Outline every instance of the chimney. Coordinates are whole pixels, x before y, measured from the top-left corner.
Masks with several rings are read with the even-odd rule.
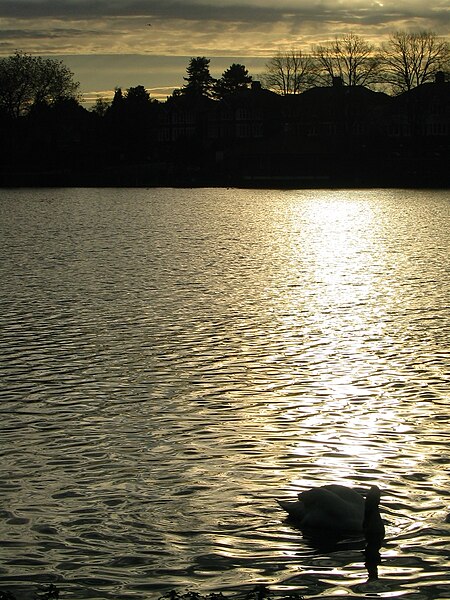
[[[343,85],[343,81],[342,77],[338,76],[334,76],[332,79],[332,86],[335,87],[342,87]]]
[[[259,81],[252,81],[251,84],[251,90],[255,92],[255,91],[259,91],[262,89],[261,86],[261,82]]]
[[[445,75],[443,71],[439,71],[435,73],[435,83],[437,84],[441,84],[445,83]]]

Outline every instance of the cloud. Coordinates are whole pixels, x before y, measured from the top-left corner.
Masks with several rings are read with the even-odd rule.
[[[101,18],[138,17],[153,19],[158,22],[167,20],[208,22],[216,21],[225,24],[240,23],[252,26],[256,24],[293,21],[297,23],[305,20],[313,22],[341,22],[359,24],[371,24],[410,19],[426,19],[441,24],[448,24],[450,13],[447,1],[441,0],[433,0],[425,4],[422,0],[389,0],[385,1],[345,0],[338,2],[327,0],[280,0],[276,2],[265,0],[213,0],[207,1],[195,0],[20,0],[0,0],[0,17],[21,19],[42,18],[88,20]]]
[[[0,55],[9,55],[17,49],[34,54],[67,56],[84,55],[164,56],[182,58],[177,67],[177,75],[168,80],[155,70],[154,63],[151,86],[160,87],[182,85],[184,72],[181,62],[191,56],[224,57],[240,56],[244,65],[254,57],[263,61],[279,51],[294,47],[308,50],[312,44],[320,43],[351,31],[372,42],[382,41],[391,33],[400,29],[430,29],[441,35],[448,35],[450,19],[448,0],[304,0],[0,0]],[[75,73],[85,90],[113,89],[115,85],[148,85],[143,80],[131,79],[126,69],[132,67],[133,61],[128,61],[125,68],[118,59],[102,61],[116,72],[116,78],[101,82],[102,70],[92,66]],[[96,87],[89,73],[92,67],[100,85]]]
[[[60,18],[71,17],[85,19],[104,17],[131,16],[146,16],[159,19],[212,20],[229,21],[240,20],[247,21],[251,19],[270,21],[279,14],[278,10],[269,5],[266,7],[244,2],[240,4],[225,4],[221,2],[215,2],[205,3],[192,1],[162,0],[132,0],[128,1],[108,0],[3,0],[0,4],[0,15],[7,17],[23,18],[38,17],[55,17]]]

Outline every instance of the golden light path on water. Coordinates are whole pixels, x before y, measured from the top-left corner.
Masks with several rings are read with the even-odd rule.
[[[10,190],[0,193],[0,278],[0,338],[3,435],[0,474],[0,576],[11,588],[51,581],[63,587],[66,598],[101,599],[124,597],[146,600],[171,589],[237,591],[263,582],[275,591],[297,591],[307,598],[380,597],[450,598],[450,524],[444,523],[450,504],[449,350],[450,346],[449,282],[450,215],[448,194],[437,191],[375,190],[165,190]],[[292,498],[307,487],[337,482],[364,490],[376,482],[382,490],[382,508],[387,534],[377,581],[368,581],[360,539],[319,547],[289,524],[275,499]]]
[[[337,483],[355,484],[352,469],[345,465],[348,457],[359,457],[369,471],[377,472],[385,456],[392,452],[387,444],[374,450],[372,443],[383,426],[382,416],[375,406],[366,411],[355,411],[348,398],[368,399],[371,393],[364,385],[358,386],[353,383],[361,366],[361,355],[366,351],[361,345],[361,332],[373,339],[370,350],[374,351],[375,339],[383,337],[383,318],[386,304],[370,303],[369,319],[364,311],[352,312],[354,305],[364,305],[366,297],[380,298],[380,292],[377,288],[377,272],[384,274],[382,238],[374,209],[365,202],[343,203],[341,194],[328,193],[325,200],[314,200],[305,207],[295,204],[289,207],[290,240],[289,253],[286,257],[287,273],[298,273],[298,264],[305,260],[305,248],[310,254],[310,281],[290,285],[301,290],[301,295],[290,295],[278,301],[286,305],[280,310],[285,316],[282,330],[285,334],[287,354],[296,355],[302,352],[300,346],[292,343],[292,331],[304,326],[304,287],[312,287],[310,296],[314,297],[315,307],[311,312],[320,314],[320,337],[315,331],[313,337],[315,346],[324,347],[319,356],[325,363],[331,354],[337,353],[345,356],[345,363],[339,371],[321,373],[320,384],[324,389],[322,394],[326,399],[326,408],[320,411],[312,402],[309,418],[302,420],[302,429],[320,431],[314,441],[322,445],[333,445],[333,439],[339,446],[339,454],[317,458],[315,466],[339,474]],[[309,478],[296,478],[290,483],[293,490],[304,489],[318,482]],[[337,416],[343,412],[347,415],[344,433],[339,427],[333,430],[330,415]],[[286,408],[285,418],[295,423],[296,417],[295,406],[299,400],[294,399],[291,406]],[[300,441],[294,451],[302,458],[305,454],[305,449]],[[393,424],[397,419],[392,407],[389,414],[383,413]],[[317,297],[312,290],[318,284],[322,293]],[[312,330],[316,325],[314,315],[308,323]],[[397,425],[396,432],[402,433],[403,425]],[[322,313],[330,313],[324,324]],[[333,310],[334,306],[342,309],[337,315]],[[298,233],[307,231],[308,239]],[[286,383],[295,385],[295,379]],[[376,310],[376,319],[372,314]]]

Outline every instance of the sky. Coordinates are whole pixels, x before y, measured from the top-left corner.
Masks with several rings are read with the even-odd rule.
[[[190,57],[203,56],[210,58],[211,74],[217,77],[234,62],[243,63],[256,80],[268,59],[279,51],[298,48],[308,51],[313,44],[331,40],[337,35],[353,32],[372,42],[382,42],[394,31],[428,29],[446,38],[450,33],[450,6],[448,0],[147,0],[0,0],[0,56],[7,56],[19,50],[35,55],[50,56],[63,60],[73,72],[87,101],[98,95],[108,98],[117,85],[125,89],[131,86],[144,85],[153,97],[163,99],[176,87],[181,87]]]

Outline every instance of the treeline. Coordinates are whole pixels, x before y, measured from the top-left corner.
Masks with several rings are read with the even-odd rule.
[[[212,77],[208,57],[190,58],[183,84],[162,103],[152,98],[144,85],[116,89],[112,100],[100,98],[89,110],[83,107],[78,83],[63,62],[18,52],[0,60],[0,185],[158,185],[200,183],[226,185],[261,176],[295,180],[312,178],[354,182],[363,173],[368,184],[392,182],[385,174],[389,171],[394,178],[408,172],[413,184],[426,160],[430,175],[420,181],[448,181],[449,102],[446,75],[449,70],[449,44],[428,31],[414,34],[397,32],[381,47],[377,49],[353,33],[312,49],[309,54],[294,50],[276,55],[267,62],[266,69],[255,82],[244,65],[234,63],[217,78]],[[444,85],[425,85],[436,80]]]
[[[391,35],[387,41],[378,46],[353,33],[344,35],[324,44],[312,46],[309,53],[294,49],[288,52],[280,53],[268,62],[263,80],[269,88],[283,94],[297,94],[313,86],[328,85],[332,79],[339,77],[345,85],[352,86],[360,85],[392,94],[402,93],[422,84],[432,81],[438,71],[446,73],[450,72],[450,46],[448,41],[428,31],[412,32],[397,31]]]
[[[280,52],[266,63],[266,70],[258,77],[266,88],[282,95],[298,94],[312,87],[329,85],[338,77],[346,86],[363,86],[395,95],[434,80],[437,72],[450,73],[450,45],[446,40],[437,36],[432,32],[426,31],[411,33],[399,31],[392,34],[388,41],[379,46],[370,43],[360,36],[352,33],[342,36],[324,44],[312,46],[309,52],[294,48],[288,51]],[[191,60],[188,70],[187,84],[174,93],[188,93],[193,90],[214,98],[221,98],[226,94],[246,86],[251,80],[244,66],[234,64],[216,80],[212,78],[209,72],[209,60],[202,56]]]
[[[437,72],[450,73],[450,45],[448,41],[429,31],[411,32],[397,31],[385,42],[378,47],[352,32],[324,44],[312,46],[309,52],[294,48],[288,51],[278,53],[267,62],[265,71],[257,76],[265,87],[282,95],[298,94],[312,87],[329,85],[338,77],[346,86],[363,86],[396,95],[433,80]],[[0,115],[18,117],[43,104],[50,105],[58,101],[70,99],[82,102],[82,97],[79,91],[79,82],[75,81],[73,73],[59,60],[32,56],[22,52],[17,52],[12,56],[0,59]],[[173,92],[172,96],[199,94],[212,98],[219,99],[249,86],[252,79],[244,65],[234,63],[216,80],[210,73],[210,60],[204,57],[197,57],[190,60],[183,86]],[[92,110],[103,115],[110,104],[107,99],[99,98]],[[136,86],[137,93],[141,94],[143,86]],[[131,87],[130,96],[135,93]]]
[[[411,33],[399,31],[392,34],[388,41],[379,46],[370,43],[360,36],[350,33],[323,44],[312,46],[309,52],[294,48],[288,51],[280,52],[266,63],[265,71],[257,76],[264,87],[283,96],[294,95],[316,86],[327,86],[337,79],[347,86],[362,86],[393,95],[397,95],[434,80],[438,71],[447,76],[450,72],[450,43],[429,31]],[[199,95],[219,100],[248,87],[253,79],[244,65],[233,63],[217,80],[210,74],[210,60],[205,57],[196,57],[189,61],[184,85],[173,92],[172,97],[183,95]],[[102,115],[109,104],[103,99],[98,99],[93,109]]]

